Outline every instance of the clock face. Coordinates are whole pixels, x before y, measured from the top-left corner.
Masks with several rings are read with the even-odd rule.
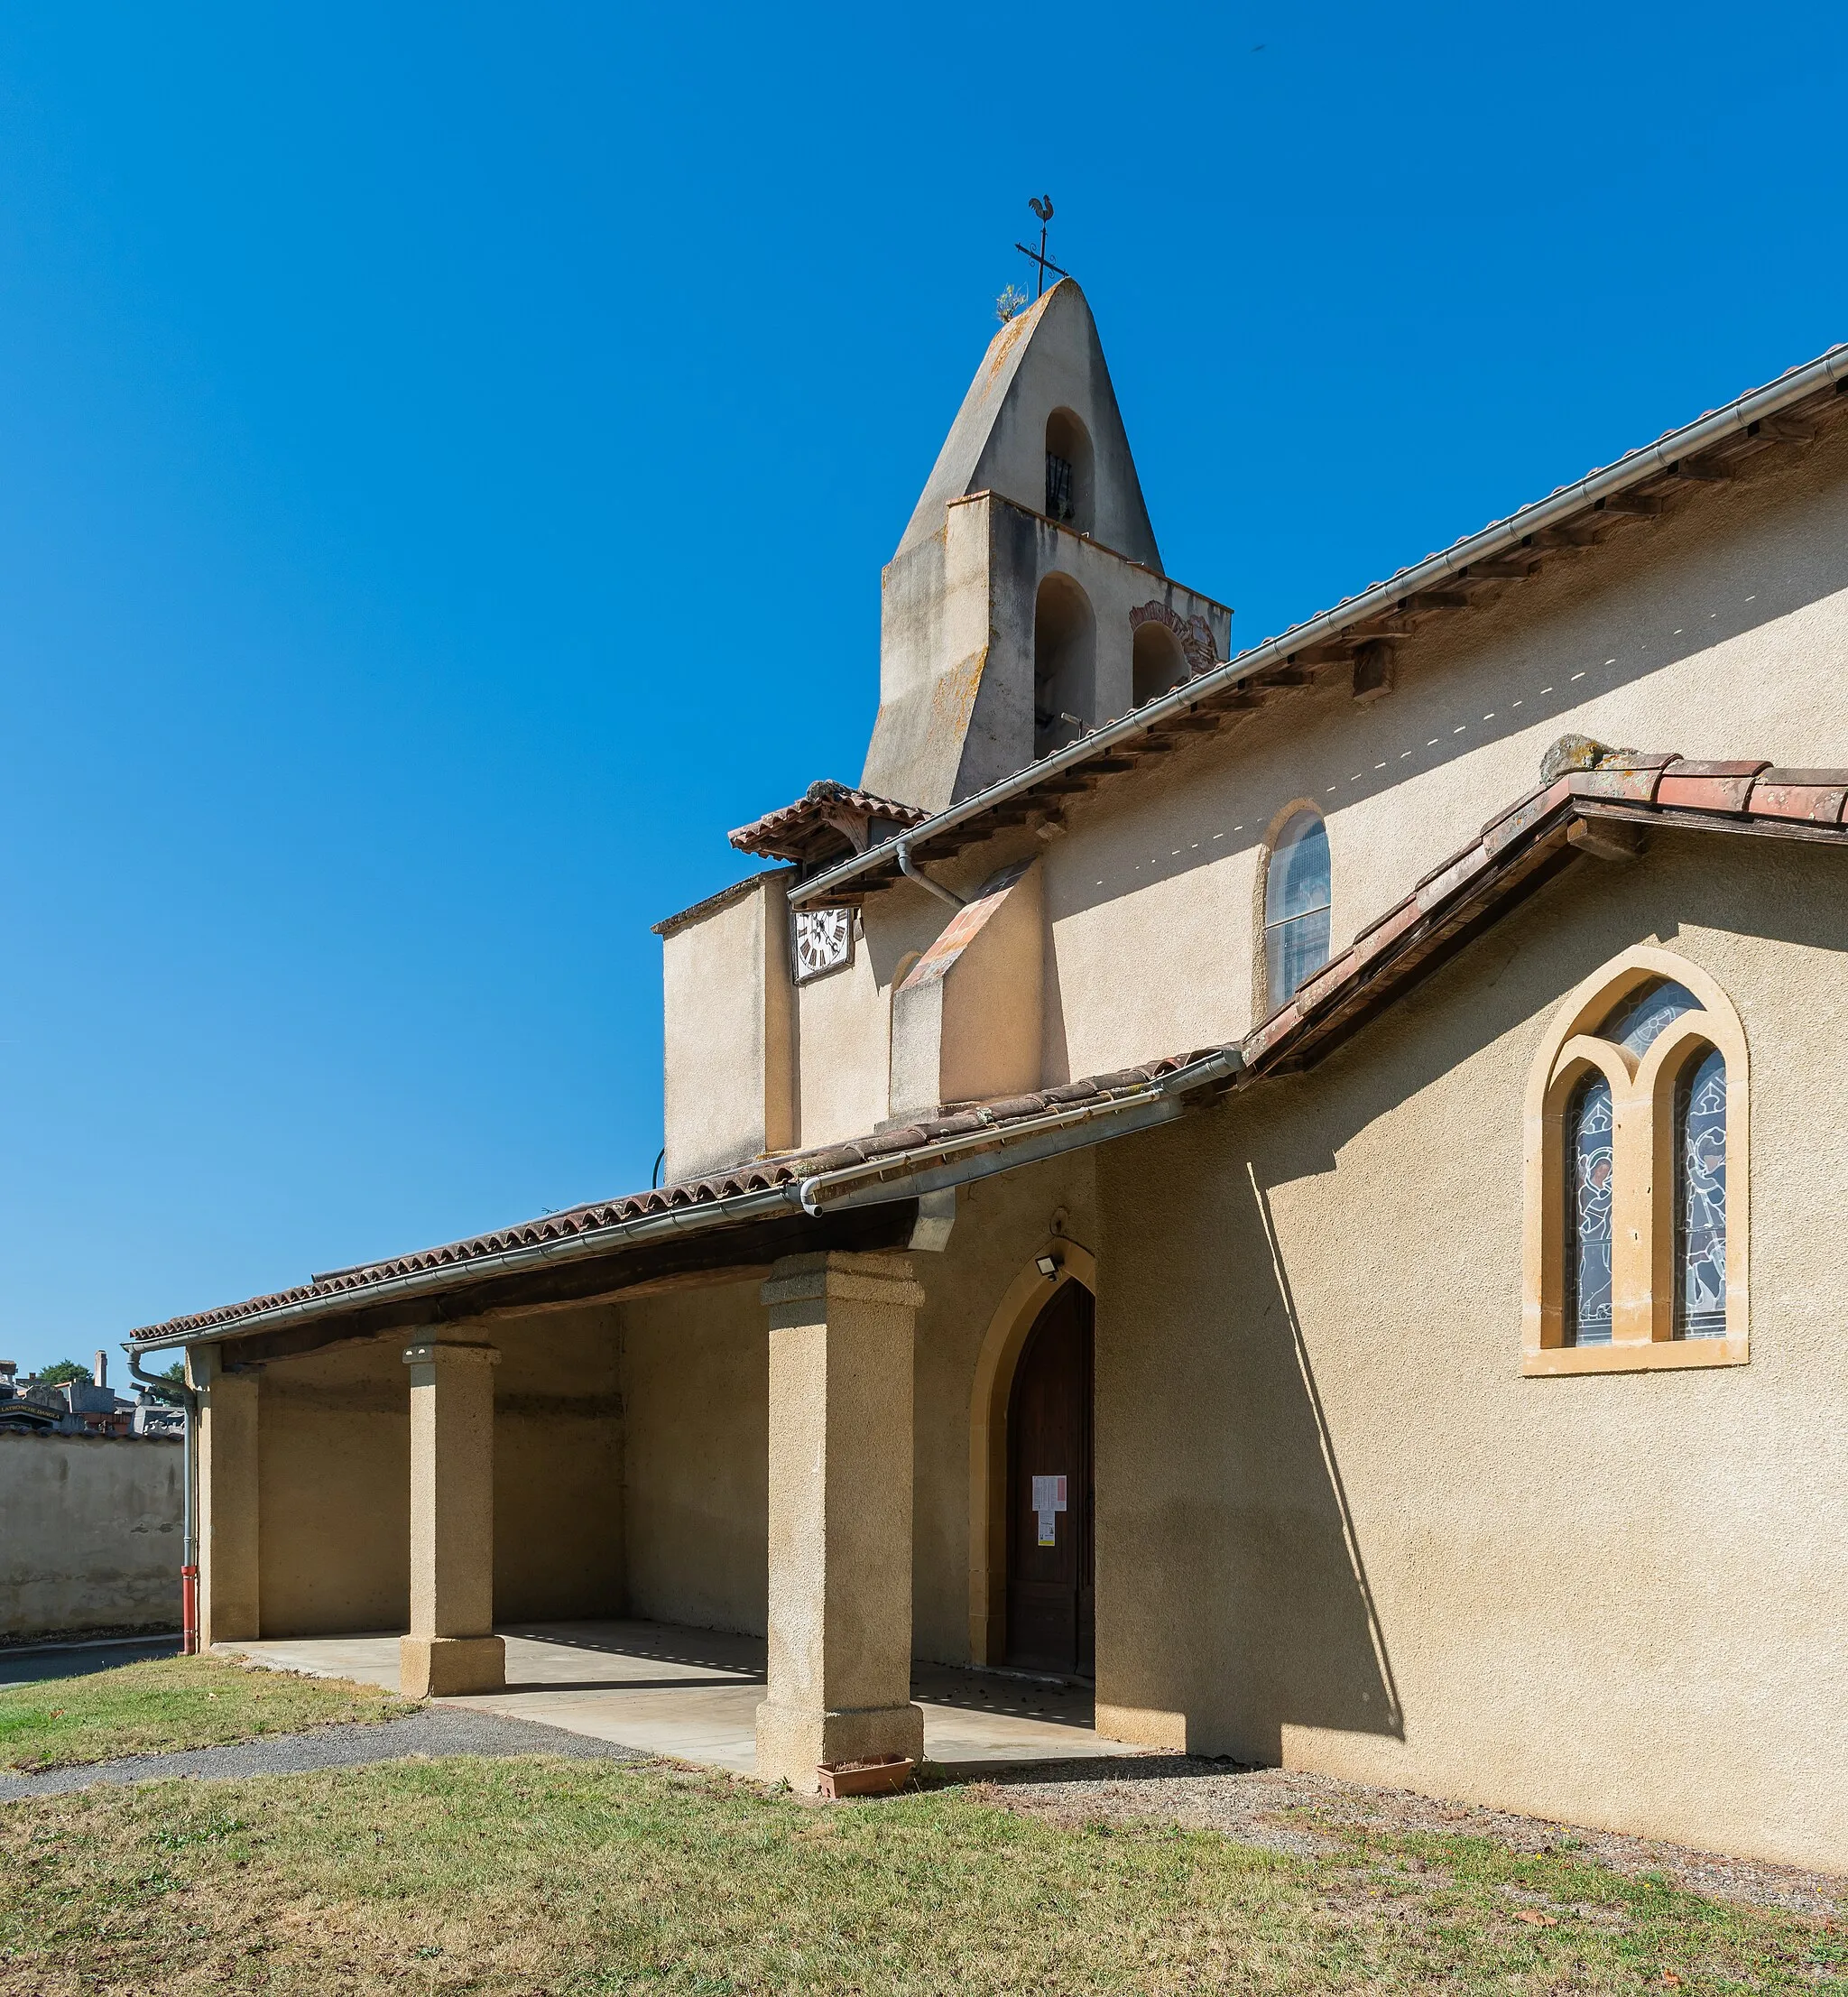
[[[845,907],[798,911],[795,916],[795,970],[797,982],[802,982],[848,963],[852,957],[854,912]]]

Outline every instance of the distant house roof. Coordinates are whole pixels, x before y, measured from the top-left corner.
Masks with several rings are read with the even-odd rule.
[[[772,811],[728,835],[730,844],[742,852],[809,865],[861,852],[924,821],[929,814],[920,808],[883,798],[831,780],[817,780],[798,801]]]
[[[1848,409],[1848,344],[1827,353],[1566,486],[1178,686],[1077,741],[928,818],[907,845],[916,861],[942,860],[1011,825],[1056,818],[1072,798],[1317,681],[1330,670],[1378,676],[1389,652],[1433,624],[1446,624],[1501,597],[1548,561],[1663,515],[1686,493],[1732,477],[1746,458],[1775,447],[1800,447],[1816,439],[1817,424]],[[900,881],[896,855],[875,849],[839,859],[790,891],[797,907],[852,904]]]
[[[1160,1123],[1250,1079],[1312,1065],[1539,886],[1585,855],[1620,857],[1640,848],[1650,827],[1729,832],[1848,846],[1848,769],[1778,769],[1762,761],[1691,762],[1669,753],[1631,753],[1568,735],[1548,753],[1541,786],[1488,820],[1477,837],[1432,872],[1244,1039],[996,1101],[950,1106],[936,1117],[821,1148],[761,1158],[693,1180],[591,1204],[445,1245],[318,1277],[306,1285],[142,1328],[131,1336],[144,1347],[333,1316],[383,1293],[452,1297],[452,1314],[466,1315],[468,1286],[515,1267],[620,1253],[641,1242],[734,1226],[772,1213],[821,1215],[911,1197]]]

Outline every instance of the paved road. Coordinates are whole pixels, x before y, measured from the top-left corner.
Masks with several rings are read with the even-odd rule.
[[[167,1634],[152,1637],[121,1639],[97,1644],[83,1643],[48,1648],[23,1647],[17,1650],[0,1646],[0,1686],[16,1685],[90,1674],[158,1657],[178,1655],[180,1644],[178,1635]]]
[[[117,1786],[179,1777],[209,1780],[300,1772],[417,1756],[542,1754],[624,1760],[643,1759],[635,1751],[539,1724],[456,1708],[427,1708],[398,1719],[370,1724],[343,1724],[188,1752],[143,1755],[26,1775],[0,1771],[0,1802],[68,1792],[96,1784]]]

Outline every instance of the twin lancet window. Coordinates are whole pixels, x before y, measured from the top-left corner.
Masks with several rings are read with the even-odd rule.
[[[1732,1364],[1745,1359],[1745,1044],[1735,1013],[1711,979],[1659,950],[1637,950],[1573,994],[1553,1024],[1531,1084],[1529,1108],[1529,1242],[1524,1370],[1547,1373]]]

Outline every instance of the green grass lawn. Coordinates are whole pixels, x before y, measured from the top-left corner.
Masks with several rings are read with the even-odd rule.
[[[805,1805],[741,1781],[648,1765],[517,1758],[403,1762],[237,1783],[162,1783],[0,1807],[0,1991],[52,1997],[81,1992],[491,1992],[511,1997],[575,1997],[575,1993],[869,1992],[905,1997],[1086,1997],[1104,1992],[1814,1992],[1848,1980],[1843,1938],[1828,1922],[1710,1901],[1654,1878],[1623,1879],[1565,1851],[1523,1856],[1478,1838],[1352,1835],[1320,1860],[1296,1859],[1157,1825],[1073,1826],[1012,1813],[958,1789],[839,1807]]]
[[[0,1687],[0,1767],[24,1770],[99,1761],[118,1755],[209,1746],[335,1722],[376,1721],[413,1708],[376,1687],[338,1680],[320,1680],[250,1669],[217,1659],[180,1657],[153,1660],[83,1676]]]

